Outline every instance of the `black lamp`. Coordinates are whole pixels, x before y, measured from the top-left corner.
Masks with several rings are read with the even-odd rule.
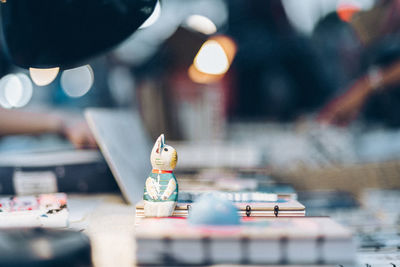
[[[58,67],[65,69],[84,64],[88,59],[112,48],[117,45],[139,28],[152,13],[156,4],[157,0],[1,0],[1,18],[4,46],[13,63],[23,68],[49,68]]]

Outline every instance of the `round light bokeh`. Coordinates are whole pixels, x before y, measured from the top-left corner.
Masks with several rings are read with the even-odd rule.
[[[18,73],[16,76],[18,77],[22,85],[23,91],[21,97],[15,106],[16,107],[22,107],[28,104],[32,97],[33,91],[33,86],[31,81],[27,75],[22,73]]]
[[[220,44],[216,41],[212,40],[207,40],[202,46],[199,51],[194,60],[194,66],[200,71],[208,74],[219,75],[224,73],[228,70],[229,66],[229,61],[227,56],[224,50]]]
[[[33,89],[32,83],[27,75],[20,73],[18,74],[9,74],[3,77],[0,81],[0,105],[4,108],[17,108],[25,106],[29,102],[32,97]]]
[[[94,80],[94,76],[93,71],[90,65],[86,65],[80,67],[63,71],[61,78],[61,85],[64,91],[68,96],[76,98],[85,95],[89,91],[93,84]]]
[[[5,98],[9,104],[13,107],[17,106],[19,101],[21,100],[23,93],[23,87],[21,82],[17,76],[13,74],[11,75],[10,75],[8,79],[5,79],[4,88],[4,94]]]
[[[5,95],[5,89],[7,84],[10,79],[16,78],[17,77],[13,74],[9,74],[5,76],[0,80],[0,105],[4,108],[8,109],[12,108],[12,106],[8,101]]]
[[[202,15],[190,15],[186,20],[186,24],[191,28],[197,31],[207,35],[213,34],[217,31],[217,27],[216,26],[209,18]]]
[[[30,75],[34,83],[39,86],[44,86],[50,84],[56,78],[59,71],[59,67],[55,67],[55,68],[42,69],[36,68],[29,68]]]

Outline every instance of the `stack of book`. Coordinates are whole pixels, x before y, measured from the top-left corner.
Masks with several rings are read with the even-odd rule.
[[[240,225],[234,226],[198,226],[190,225],[188,220],[180,218],[150,218],[141,220],[136,232],[137,247],[136,256],[138,264],[144,265],[149,264],[167,265],[208,264],[230,263],[235,264],[303,264],[307,265],[320,264],[351,264],[355,257],[355,249],[350,231],[326,217],[269,218],[248,218],[244,217]]]
[[[203,194],[216,194],[221,197],[226,198],[232,201],[238,209],[238,212],[241,217],[268,217],[272,216],[276,217],[283,216],[305,216],[305,207],[296,200],[289,198],[280,198],[277,194],[273,194],[260,192],[222,192],[224,191],[194,192],[184,191],[179,193],[178,203],[172,216],[175,217],[187,217],[190,212],[191,205],[192,205],[196,198]],[[139,218],[144,217],[144,204],[141,200],[136,206],[136,217]]]

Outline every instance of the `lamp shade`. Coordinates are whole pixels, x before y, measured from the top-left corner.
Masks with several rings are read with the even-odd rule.
[[[112,48],[124,40],[143,24],[143,23],[152,13],[156,4],[156,0],[8,0],[1,4],[1,19],[2,23],[4,48],[14,64],[24,68],[46,68],[59,67],[63,69],[73,67],[84,64],[88,59]]]

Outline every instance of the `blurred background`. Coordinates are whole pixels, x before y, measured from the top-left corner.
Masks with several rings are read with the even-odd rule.
[[[131,107],[140,112],[147,131],[154,140],[162,131],[168,138],[179,142],[216,144],[228,142],[233,150],[250,154],[234,163],[252,166],[268,166],[286,171],[301,168],[316,168],[398,160],[400,156],[399,130],[400,120],[398,113],[400,97],[400,50],[398,32],[400,5],[399,1],[349,0],[309,0],[299,3],[293,0],[271,1],[202,1],[171,1],[159,1],[150,18],[126,41],[108,53],[74,69],[23,70],[16,67],[10,62],[4,50],[1,56],[0,104],[4,114],[18,114],[22,117],[28,112],[61,114],[64,118],[79,117],[85,107],[103,107],[112,108]],[[3,129],[0,150],[14,151],[40,139],[44,143],[47,138],[23,136],[16,143],[14,133],[26,133],[19,129],[9,132]]]
[[[19,69],[11,64],[3,50],[0,56],[0,114],[18,114],[16,121],[27,113],[56,114],[66,120],[80,121],[83,109],[88,107],[129,108],[139,111],[147,132],[153,140],[162,132],[176,146],[179,156],[177,175],[185,184],[185,177],[197,177],[198,186],[215,182],[215,177],[225,176],[219,183],[241,188],[246,187],[279,185],[298,193],[298,197],[307,208],[307,215],[336,214],[338,219],[366,234],[362,236],[366,248],[390,244],[400,245],[397,233],[400,220],[399,200],[400,170],[400,0],[251,0],[168,0],[159,1],[151,17],[126,41],[111,51],[78,68],[66,70],[51,69],[46,72]],[[64,138],[73,135],[64,130],[40,135],[26,131],[3,132],[0,141],[0,152],[17,153],[31,149],[46,149],[74,147]],[[391,225],[392,232],[374,236],[369,232],[372,223],[376,226]]]

